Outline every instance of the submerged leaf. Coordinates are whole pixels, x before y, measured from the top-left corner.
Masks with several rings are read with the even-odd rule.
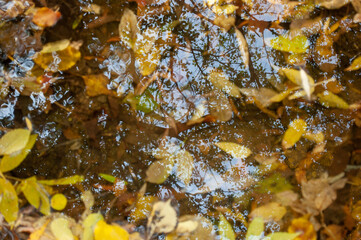
[[[130,215],[132,222],[136,222],[140,220],[142,220],[148,217],[152,209],[152,205],[156,200],[157,199],[153,196],[141,196],[137,201],[134,208],[131,211]]]
[[[149,182],[159,184],[163,183],[168,177],[171,173],[175,162],[175,158],[174,155],[170,155],[172,156],[167,157],[162,160],[159,160],[152,163],[147,170],[146,173],[147,178],[145,179]]]
[[[140,72],[143,76],[147,76],[154,72],[158,65],[160,61],[161,57],[161,51],[158,45],[155,45],[150,51],[149,53],[143,53],[137,54],[135,55],[138,66]]]
[[[185,185],[189,185],[190,182],[193,169],[194,161],[193,156],[186,150],[182,149],[176,153],[175,157],[177,164],[177,170],[176,174],[179,179],[183,181]]]
[[[26,157],[31,150],[33,146],[35,143],[37,136],[36,134],[30,136],[28,141],[26,145],[21,151],[8,155],[3,155],[5,156],[1,159],[0,166],[0,171],[3,172],[11,171],[12,170],[19,166],[21,163]]]
[[[81,240],[93,240],[94,238],[94,228],[98,221],[102,220],[104,219],[102,215],[99,213],[91,213],[85,218],[82,224],[84,230],[83,231]]]
[[[252,220],[253,221],[249,224],[246,235],[246,240],[260,240],[262,237],[264,230],[264,222],[262,218],[261,217],[257,217]]]
[[[30,131],[27,129],[15,129],[8,132],[0,138],[0,155],[8,155],[16,152],[25,148],[27,143],[28,143],[30,135]]]
[[[158,233],[169,233],[173,231],[175,229],[178,222],[177,213],[175,209],[171,205],[171,201],[170,199],[165,202],[163,201],[156,202],[153,206],[151,213],[148,219],[147,226],[147,231],[150,238],[153,234]]]
[[[103,220],[98,220],[96,224],[94,230],[94,240],[128,240],[129,238],[129,233],[123,228],[118,225],[114,224],[108,224]]]
[[[226,219],[223,215],[224,214],[219,214],[220,218],[218,227],[219,229],[219,234],[222,240],[235,240],[236,238],[236,236],[231,225]]]
[[[248,148],[238,144],[230,142],[217,142],[219,143],[214,143],[217,147],[221,148],[221,149],[235,158],[239,158],[241,159],[246,158],[252,154],[252,151]]]
[[[51,222],[50,227],[52,234],[55,236],[56,240],[73,240],[75,239],[69,227],[69,222],[67,219],[63,218],[56,218]]]
[[[291,147],[296,144],[297,140],[298,142],[299,140],[306,130],[307,125],[305,121],[301,119],[295,119],[289,124],[288,128],[285,133],[282,142],[282,147],[285,149],[287,149]]]
[[[59,193],[60,194],[54,194],[56,195],[52,196],[51,200],[50,204],[51,202],[51,207],[56,210],[60,211],[64,209],[66,207],[67,203],[67,199],[64,195]]]
[[[45,190],[43,186],[37,183],[36,177],[31,177],[27,179],[22,181],[20,187],[21,191],[23,192],[25,197],[31,205],[40,210],[40,212],[46,215],[50,214],[50,205],[47,191]]]
[[[92,97],[100,95],[110,95],[110,96],[114,95],[114,93],[108,89],[107,85],[109,84],[109,79],[103,74],[98,74],[94,75],[88,75],[82,76],[83,79],[86,86],[86,92],[88,96]]]
[[[293,240],[297,238],[300,234],[301,233],[293,233],[279,232],[275,232],[277,233],[272,233],[268,235],[267,235],[265,239],[270,240]]]
[[[118,28],[119,29],[119,33],[120,39],[132,49],[134,49],[136,40],[137,39],[137,35],[140,31],[139,29],[136,15],[129,9],[125,9]]]
[[[296,36],[292,38],[290,35],[286,34],[287,35],[281,35],[277,37],[270,40],[270,46],[275,49],[277,50],[294,53],[305,53],[307,50],[309,46],[309,42],[306,36],[301,34]]]
[[[84,181],[84,176],[80,175],[76,175],[72,176],[58,179],[48,180],[39,180],[38,182],[45,185],[66,185],[79,183]]]
[[[3,216],[8,223],[13,224],[13,223],[17,218],[18,213],[19,209],[18,204],[18,197],[16,192],[12,184],[8,181],[6,179],[0,178],[0,211]]]
[[[351,0],[316,0],[315,3],[319,5],[328,9],[337,9],[342,7],[351,2]]]
[[[278,203],[274,202],[271,202],[259,207],[252,210],[249,216],[250,217],[254,218],[257,217],[261,217],[266,221],[270,221],[272,220],[277,221],[281,220],[286,213],[287,212],[286,208],[282,206]]]
[[[354,59],[349,67],[344,70],[346,71],[352,71],[359,70],[361,67],[361,56],[358,56],[358,57]]]
[[[249,56],[248,45],[246,40],[242,33],[236,28],[235,27],[235,31],[239,46],[239,49],[241,53],[243,61],[247,68],[249,67]]]
[[[349,107],[348,103],[346,103],[343,99],[329,91],[324,91],[324,92],[317,94],[318,99],[321,104],[326,107],[332,107],[344,109],[348,109]]]
[[[220,70],[215,69],[211,71],[212,72],[208,75],[208,79],[214,86],[214,87],[223,91],[229,95],[233,97],[240,98],[241,96],[240,91],[238,86],[237,86],[229,80],[228,76],[222,71]]]
[[[53,10],[46,7],[42,7],[42,8],[37,9],[32,20],[35,24],[41,27],[50,27],[56,24],[59,19],[60,19],[61,15],[61,13],[57,11],[53,11]]]

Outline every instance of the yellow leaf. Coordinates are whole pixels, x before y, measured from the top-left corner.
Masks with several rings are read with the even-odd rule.
[[[307,84],[310,86],[308,87],[313,87],[314,85],[314,79],[302,70],[290,69],[285,68],[281,68],[280,70],[279,68],[280,73],[286,75],[286,76],[290,81],[299,86],[302,86]],[[307,80],[302,80],[306,78],[307,78]],[[307,82],[308,79],[308,83]]]
[[[50,220],[47,220],[40,228],[31,233],[28,240],[40,240],[40,239],[43,235],[45,231],[48,224],[49,224]]]
[[[28,202],[36,208],[40,208],[40,212],[46,215],[50,214],[50,205],[47,191],[45,190],[43,186],[37,183],[36,177],[31,177],[21,182],[20,188]]]
[[[94,231],[94,240],[128,240],[129,238],[129,234],[126,230],[119,226],[114,224],[110,225],[108,224],[103,220],[99,220],[95,226]]]
[[[318,99],[321,104],[326,107],[333,107],[343,109],[348,109],[349,107],[348,103],[346,103],[343,99],[329,91],[324,91],[324,92],[317,94]]]
[[[0,138],[0,155],[8,155],[16,152],[23,149],[26,145],[28,142],[30,135],[30,131],[27,129],[15,129],[8,132]]]
[[[262,218],[260,217],[255,217],[251,222],[248,227],[246,235],[246,240],[257,240],[261,239],[262,235],[264,231],[264,222]]]
[[[186,150],[181,150],[176,153],[175,158],[177,162],[177,170],[176,174],[178,178],[182,180],[185,184],[185,185],[189,185],[190,182],[193,169],[194,161],[193,156]]]
[[[144,219],[148,217],[152,209],[152,205],[156,200],[156,198],[152,196],[142,196],[144,197],[140,197],[135,206],[131,211],[130,216],[132,220],[132,221],[136,222],[140,220]]]
[[[212,8],[212,10],[215,14],[222,15],[228,15],[234,13],[238,8],[239,7],[232,4],[228,4],[226,5],[221,5],[223,6],[218,5],[214,5]]]
[[[67,198],[62,194],[54,194],[56,195],[52,196],[51,200],[50,204],[51,202],[51,207],[56,210],[60,211],[64,209],[66,207],[67,203]]]
[[[149,53],[152,49],[158,37],[159,31],[159,29],[157,28],[147,28],[142,34],[137,37],[134,48],[134,52],[137,54],[145,54]]]
[[[271,233],[264,238],[266,240],[296,240],[300,233],[295,233],[279,232],[274,232],[276,233]],[[308,239],[307,237],[306,239]]]
[[[55,236],[56,240],[74,240],[74,236],[73,236],[72,232],[69,227],[69,222],[67,219],[63,218],[56,218],[51,222],[50,227],[52,234]]]
[[[208,80],[214,85],[214,87],[223,91],[229,95],[233,97],[240,98],[241,96],[239,87],[230,81],[228,77],[223,71],[215,69],[216,70],[212,70],[208,76]]]
[[[135,54],[136,60],[138,64],[138,67],[140,72],[143,76],[147,76],[154,72],[158,65],[160,61],[161,57],[161,51],[159,47],[160,46],[155,45],[150,51],[149,53],[145,53]]]
[[[0,167],[0,171],[3,172],[11,171],[12,170],[19,166],[21,163],[26,157],[31,150],[33,146],[35,143],[37,136],[36,134],[30,136],[28,141],[26,145],[21,151],[8,155],[4,155],[4,156],[1,160]]]
[[[84,176],[80,175],[76,175],[72,176],[58,179],[48,180],[39,180],[38,182],[45,185],[66,185],[79,183],[84,181]]]
[[[286,208],[275,202],[271,202],[260,207],[256,208],[250,213],[249,217],[253,218],[260,217],[262,218],[266,221],[270,221],[272,220],[277,221],[281,220],[286,213],[287,212]]]
[[[88,215],[84,221],[83,222],[83,230],[84,228],[81,240],[93,240],[94,238],[94,233],[93,235],[95,225],[98,221],[103,220],[103,216],[99,213],[93,213],[89,215]]]
[[[358,56],[358,57],[354,59],[349,67],[344,70],[346,71],[352,71],[359,70],[361,67],[361,56]]]
[[[37,64],[47,71],[55,72],[60,71],[64,71],[69,69],[74,66],[81,56],[81,54],[79,50],[80,44],[76,42],[69,44],[68,40],[60,40],[60,41],[49,43],[43,46],[43,50],[36,54],[33,60]]]
[[[298,238],[295,239],[300,240],[304,239],[311,240],[316,240],[317,238],[317,234],[314,228],[312,223],[309,221],[307,216],[303,216],[305,217],[296,218],[292,220],[291,224],[288,228],[288,232],[291,233],[298,233],[302,235]]]
[[[270,46],[275,49],[277,50],[294,53],[305,53],[307,50],[309,46],[309,42],[306,36],[301,34],[296,36],[292,38],[289,34],[285,34],[287,35],[281,35],[277,37],[270,40]]]
[[[303,137],[316,143],[320,143],[324,142],[324,135],[323,133],[319,131],[320,132],[313,133],[309,131],[306,131],[303,135]]]
[[[114,95],[114,93],[110,90],[108,89],[107,84],[109,83],[109,79],[104,75],[102,74],[99,74],[95,75],[90,75],[82,76],[83,79],[86,86],[86,92],[88,96],[92,97],[100,95]]]
[[[215,143],[215,145],[230,155],[235,158],[241,158],[239,159],[246,158],[253,153],[252,152],[249,148],[248,148],[238,144],[230,142],[217,142],[219,143]]]
[[[17,194],[12,184],[8,181],[2,178],[0,178],[0,211],[1,213],[4,217],[6,221],[12,225],[13,223],[17,218],[19,208],[18,207],[18,199]]]
[[[282,147],[285,149],[287,149],[293,146],[299,140],[306,130],[307,125],[305,121],[301,119],[295,119],[289,124],[288,128],[285,133],[283,137],[282,143]]]
[[[268,100],[271,102],[279,102],[285,99],[292,91],[291,89],[288,89],[284,91],[278,94],[277,94]]]
[[[218,227],[219,229],[219,234],[222,240],[235,240],[236,238],[236,236],[231,225],[226,219],[223,215],[224,214],[220,214],[220,219]]]

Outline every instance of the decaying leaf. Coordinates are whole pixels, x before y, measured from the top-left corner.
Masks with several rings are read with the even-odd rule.
[[[246,158],[252,154],[252,151],[248,148],[238,144],[230,142],[217,142],[219,143],[215,143],[215,145],[224,151],[232,156],[232,157],[242,159]]]
[[[308,100],[311,100],[311,94],[313,93],[314,89],[313,87],[314,83],[313,79],[301,68],[300,71],[301,80],[302,84],[302,87],[306,94]],[[310,78],[312,79],[310,82]]]
[[[216,89],[211,92],[209,97],[208,102],[209,111],[212,116],[216,118],[216,120],[225,122],[231,119],[233,114],[232,107],[225,93],[224,93],[220,90]]]
[[[150,51],[149,53],[144,53],[136,54],[136,60],[138,64],[138,67],[140,72],[143,76],[147,76],[154,72],[158,65],[160,61],[161,57],[161,50],[159,46],[157,45],[155,45]]]
[[[103,239],[110,240],[128,240],[129,238],[129,233],[123,228],[118,225],[114,224],[108,224],[103,220],[98,220],[94,228],[94,240],[105,240]]]
[[[177,213],[175,209],[171,205],[171,200],[169,199],[170,200],[156,202],[153,206],[152,211],[148,219],[147,226],[148,239],[150,239],[151,238],[153,234],[165,233],[169,233],[173,231],[176,227],[178,220]]]
[[[321,93],[317,94],[318,100],[323,106],[328,107],[332,107],[344,109],[348,109],[349,107],[348,103],[346,103],[343,99],[329,91],[326,90]]]
[[[53,10],[46,7],[42,7],[42,8],[37,9],[32,20],[35,24],[41,27],[50,27],[56,24],[59,19],[60,19],[61,15],[61,13],[57,11],[53,11]]]
[[[274,202],[271,202],[266,204],[252,210],[249,216],[249,217],[253,218],[260,217],[266,221],[280,221],[286,213],[287,212],[286,208],[282,206],[278,203]]]
[[[0,138],[0,155],[9,155],[21,150],[26,147],[27,142],[28,143],[30,135],[30,131],[27,129],[15,129],[8,132]]]
[[[270,100],[278,94],[273,90],[268,88],[262,88],[258,89],[254,88],[240,88],[241,93],[249,97],[252,97],[261,104],[262,107],[267,107],[273,102]]]
[[[119,34],[122,41],[126,44],[132,49],[134,49],[134,46],[137,38],[137,34],[140,32],[138,24],[136,15],[129,9],[125,9],[118,28],[119,28]]]
[[[235,31],[239,46],[239,49],[241,53],[243,61],[247,68],[249,67],[249,56],[248,45],[246,40],[242,33],[236,28],[235,27]]]
[[[354,59],[349,67],[344,70],[346,71],[355,71],[360,69],[361,67],[361,56],[358,56],[358,57]]]
[[[302,138],[303,137],[316,143],[320,143],[324,142],[324,140],[325,138],[323,133],[319,131],[315,133],[309,132],[311,131],[307,131],[303,134]]]
[[[319,5],[328,9],[337,9],[342,7],[351,2],[351,0],[316,0],[315,3]]]
[[[131,211],[130,216],[133,222],[136,222],[143,219],[147,218],[151,212],[153,203],[156,201],[156,198],[152,196],[141,196],[137,201],[134,208]]]
[[[182,149],[176,153],[175,158],[177,165],[177,169],[176,174],[179,179],[183,181],[183,182],[186,186],[189,185],[190,182],[193,169],[194,161],[193,156],[186,150]]]
[[[214,86],[216,88],[223,91],[229,95],[233,97],[240,98],[241,96],[240,91],[238,86],[237,86],[229,80],[228,76],[222,71],[215,69],[213,70],[212,70],[208,76],[208,79]]]
[[[53,235],[54,235],[56,240],[73,240],[75,239],[72,232],[69,227],[69,221],[65,218],[55,218],[50,224],[50,228]]]
[[[277,50],[294,53],[305,53],[308,49],[309,45],[310,45],[308,40],[307,37],[301,34],[291,38],[290,35],[286,34],[287,35],[281,35],[275,38],[271,39],[270,40],[269,45],[273,48]]]
[[[219,217],[219,219],[220,217],[218,226],[219,230],[219,234],[221,237],[221,239],[234,240],[236,239],[236,236],[231,225],[226,219],[223,215],[224,214],[220,214]]]
[[[12,184],[8,181],[6,179],[0,178],[0,211],[3,216],[8,223],[13,224],[14,222],[17,218],[19,209],[18,204],[18,197],[16,192]]]
[[[159,184],[163,183],[168,177],[171,173],[175,162],[175,158],[173,154],[172,156],[159,160],[152,163],[147,170],[146,173],[147,178],[145,179],[149,182]]]
[[[90,75],[82,76],[83,79],[86,86],[86,92],[88,96],[92,97],[100,95],[109,95],[111,96],[115,94],[110,90],[109,90],[107,86],[109,83],[109,79],[103,74],[97,74],[95,75]]]
[[[288,232],[291,233],[298,233],[300,234],[300,238],[303,239],[316,240],[317,238],[317,234],[313,226],[313,225],[308,219],[307,215],[302,217],[293,219],[290,226],[288,228]]]
[[[301,119],[295,119],[289,124],[288,128],[285,133],[283,137],[282,143],[282,147],[285,149],[286,149],[290,148],[296,144],[299,140],[306,130],[307,125],[305,121]]]

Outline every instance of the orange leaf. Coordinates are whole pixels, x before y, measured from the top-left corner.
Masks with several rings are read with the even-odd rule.
[[[46,7],[42,7],[44,8],[41,8],[36,11],[34,16],[32,20],[35,24],[41,27],[50,27],[56,24],[57,22],[61,17],[61,13],[57,11],[53,11],[53,10]]]

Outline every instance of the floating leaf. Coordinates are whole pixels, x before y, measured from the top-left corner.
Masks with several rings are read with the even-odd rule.
[[[35,55],[33,61],[44,69],[51,72],[64,71],[69,69],[75,65],[77,61],[81,59],[81,54],[79,50],[81,43],[79,42],[75,42],[69,43],[69,40],[61,40],[56,42],[52,42],[45,45],[41,51]]]
[[[153,206],[151,213],[148,219],[147,226],[147,230],[148,234],[150,237],[154,234],[161,233],[169,233],[173,231],[176,227],[178,221],[177,214],[176,210],[171,206],[171,201],[170,199],[165,202],[163,201],[156,202]]]
[[[59,193],[60,194],[54,194],[56,195],[52,196],[51,201],[50,203],[52,208],[59,211],[63,210],[66,207],[67,203],[67,199],[64,195]]]
[[[239,88],[235,84],[230,81],[227,75],[225,75],[223,71],[215,69],[216,70],[212,70],[210,74],[208,75],[208,79],[216,88],[221,90],[233,97],[240,98],[241,96]]]
[[[25,147],[29,140],[30,135],[30,131],[26,129],[15,129],[8,132],[0,138],[0,155],[8,155],[16,152],[23,149]]]
[[[219,229],[219,234],[222,240],[235,240],[236,238],[236,236],[231,225],[226,219],[223,215],[224,214],[220,214],[220,219],[218,227]]]
[[[270,46],[275,49],[277,50],[294,53],[305,53],[307,50],[309,46],[309,42],[306,36],[301,34],[291,38],[290,35],[286,34],[287,35],[281,35],[277,37],[270,40]]]
[[[220,148],[224,151],[232,156],[232,157],[241,159],[246,158],[253,153],[252,152],[249,148],[248,148],[238,144],[230,142],[219,142],[214,144]]]
[[[40,186],[37,182],[36,177],[31,177],[27,179],[22,181],[20,185],[20,188],[28,202],[36,208],[40,210],[40,212],[46,215],[50,214],[50,205],[47,192],[41,184]]]
[[[109,80],[105,75],[101,74],[98,74],[94,75],[90,75],[82,76],[83,79],[86,86],[86,92],[88,96],[92,97],[100,95],[114,95],[114,93],[110,90],[108,89],[107,85],[109,84]]]
[[[56,218],[51,222],[50,227],[52,234],[55,236],[56,240],[73,240],[75,239],[69,227],[69,222],[67,219],[63,218]]]
[[[279,232],[275,232],[277,233],[272,233],[266,236],[265,240],[293,240],[297,238],[300,234],[301,233],[293,233]]]
[[[328,107],[332,107],[344,109],[348,109],[349,107],[348,103],[346,103],[343,99],[329,91],[324,91],[324,92],[317,94],[318,100],[323,106]]]
[[[112,183],[114,183],[116,179],[117,178],[113,176],[108,174],[100,173],[98,175],[103,178],[103,179]]]
[[[139,29],[136,15],[129,9],[125,9],[118,28],[119,28],[119,33],[120,39],[132,49],[134,49],[134,46],[137,38],[137,34],[141,31]]]
[[[98,221],[99,222],[100,220],[104,220],[103,216],[99,213],[92,213],[86,217],[82,224],[84,230],[83,231],[81,240],[93,240],[94,238],[94,228]]]
[[[189,185],[190,182],[193,169],[194,161],[193,157],[187,150],[183,150],[183,149],[179,151],[178,151],[175,156],[175,159],[177,163],[177,170],[176,174],[179,179],[183,181],[185,185]]]
[[[94,240],[105,240],[103,239],[110,240],[128,240],[129,238],[129,234],[126,230],[119,226],[115,224],[108,224],[103,220],[99,220],[96,224],[94,230]]]
[[[352,71],[359,70],[361,67],[361,56],[358,56],[358,57],[354,59],[349,67],[344,70],[346,71]]]
[[[272,220],[277,221],[281,220],[286,213],[287,212],[286,208],[282,206],[278,203],[274,202],[270,202],[270,203],[264,205],[257,208],[253,209],[249,216],[250,217],[254,218],[257,217],[261,217],[265,220],[263,221],[270,221]]]
[[[282,143],[282,147],[285,149],[287,149],[295,145],[298,140],[299,142],[299,140],[306,130],[307,125],[305,121],[301,119],[295,119],[289,124],[288,128],[285,133],[283,137]]]
[[[14,222],[17,218],[19,209],[18,204],[18,199],[17,194],[12,184],[8,181],[6,179],[0,178],[0,211],[3,216],[8,223],[13,224]]]
[[[233,13],[238,9],[238,6],[236,6],[232,4],[221,5],[215,4],[217,5],[213,5],[212,10],[215,14],[220,15],[229,15]]]
[[[61,15],[61,13],[57,11],[53,11],[53,10],[46,7],[42,7],[42,8],[37,9],[32,20],[35,24],[41,27],[50,27],[56,24],[59,19],[60,19]]]
[[[241,53],[243,61],[247,68],[249,67],[249,56],[248,45],[246,40],[242,33],[236,28],[235,27],[235,31],[239,46],[239,49]]]
[[[80,175],[76,175],[72,176],[58,179],[48,180],[39,180],[38,182],[45,185],[66,185],[79,183],[84,181],[84,176]]]
[[[36,134],[30,136],[28,141],[26,145],[21,151],[8,155],[3,155],[5,156],[1,159],[0,166],[0,171],[3,172],[11,171],[12,170],[19,166],[21,163],[26,157],[31,150],[33,146],[35,143],[37,136]]]
[[[261,217],[257,217],[252,220],[253,221],[249,224],[246,235],[246,240],[260,240],[262,237],[264,230],[264,222],[262,218]]]

